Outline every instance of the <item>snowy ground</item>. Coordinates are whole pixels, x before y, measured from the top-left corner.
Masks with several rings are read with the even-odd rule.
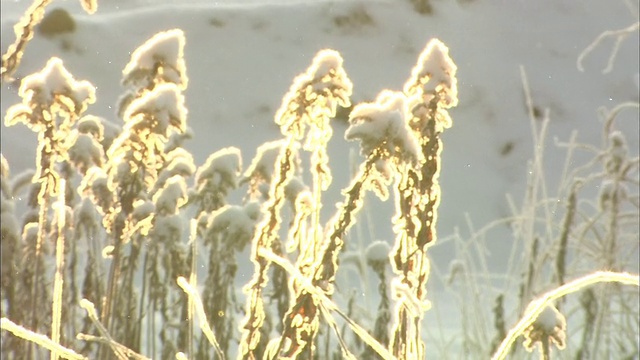
[[[353,102],[372,100],[383,88],[400,89],[427,40],[435,36],[446,42],[458,67],[460,105],[452,111],[453,127],[445,132],[441,179],[442,194],[438,230],[443,239],[459,228],[463,234],[468,232],[466,215],[476,227],[510,214],[505,195],[510,193],[518,204],[522,199],[527,177],[527,162],[533,155],[532,132],[526,110],[520,68],[526,70],[535,107],[550,114],[545,170],[551,189],[559,182],[565,151],[554,146],[553,139],[566,140],[575,129],[581,142],[600,144],[602,133],[597,111],[602,106],[610,108],[625,101],[638,101],[638,32],[631,34],[621,45],[611,73],[602,74],[614,42],[608,39],[584,60],[585,72],[579,72],[575,63],[579,55],[602,31],[625,28],[638,20],[638,1],[552,0],[524,1],[433,0],[433,15],[416,14],[409,1],[396,0],[354,1],[146,1],[102,0],[95,16],[83,13],[76,1],[55,1],[51,6],[69,9],[78,25],[75,33],[53,38],[36,37],[27,47],[24,59],[15,76],[19,78],[42,68],[49,57],[58,55],[77,79],[87,79],[96,86],[98,102],[87,111],[119,122],[112,109],[122,91],[119,80],[132,51],[158,31],[179,28],[185,30],[187,71],[190,79],[186,94],[189,124],[196,136],[186,144],[200,166],[210,153],[227,146],[238,146],[247,165],[260,144],[280,137],[272,116],[295,75],[307,68],[316,51],[327,47],[341,51],[347,73],[354,83]],[[342,139],[347,124],[338,120],[329,150],[335,180],[324,204],[332,204],[340,199],[339,190],[347,185],[357,144],[348,144]],[[14,173],[34,165],[35,135],[22,125],[7,129],[2,125],[1,148]],[[391,242],[394,237],[388,222],[393,209],[373,203],[366,211],[371,223],[363,222],[363,235],[370,226],[375,238]],[[12,27],[30,2],[2,0],[1,45],[3,52],[14,39]],[[617,123],[627,136],[630,150],[638,154],[638,114],[628,110]],[[432,258],[438,271],[445,274],[454,255],[454,247],[444,244],[433,249]],[[494,260],[509,257],[509,230],[495,231],[495,246],[489,249]],[[440,299],[437,291],[429,295],[449,328],[456,328],[453,306]],[[18,101],[18,83],[1,87],[1,114]],[[506,269],[506,262],[492,261],[490,269],[498,272]]]

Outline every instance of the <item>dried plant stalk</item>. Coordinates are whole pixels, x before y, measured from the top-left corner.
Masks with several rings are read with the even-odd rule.
[[[242,358],[255,359],[254,353],[260,342],[260,331],[266,316],[262,296],[262,292],[268,280],[267,273],[269,266],[269,261],[263,258],[259,253],[260,248],[271,249],[273,243],[276,239],[281,222],[280,210],[284,202],[284,188],[288,180],[292,178],[294,169],[294,141],[291,137],[287,144],[282,150],[277,161],[275,174],[269,194],[269,199],[263,206],[266,212],[264,219],[257,227],[255,237],[252,243],[251,259],[255,267],[254,275],[250,282],[245,286],[244,291],[248,298],[246,318],[242,330],[242,338],[240,344],[240,353]]]
[[[368,266],[372,269],[379,279],[378,291],[380,296],[380,300],[374,324],[373,333],[374,337],[386,347],[389,343],[389,329],[388,325],[391,320],[390,300],[387,288],[387,284],[386,269],[389,264],[389,259],[388,259],[390,248],[386,242],[378,240],[372,243],[367,247],[366,254]],[[362,356],[363,359],[372,359],[373,352],[371,348],[366,348]]]
[[[45,8],[52,0],[34,0],[34,1],[18,23],[14,27],[14,31],[16,35],[16,39],[14,43],[10,45],[7,51],[2,57],[2,65],[0,68],[0,79],[8,82],[20,63],[27,43],[33,38],[35,26],[43,20]]]

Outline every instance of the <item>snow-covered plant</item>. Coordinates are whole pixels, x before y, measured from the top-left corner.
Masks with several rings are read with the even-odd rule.
[[[167,181],[174,176],[180,176],[186,179],[192,177],[196,172],[196,167],[194,161],[193,155],[182,147],[178,147],[166,154],[165,163],[166,165],[160,171],[156,182],[150,192],[152,194],[156,194],[160,189],[164,187]]]
[[[211,154],[195,174],[195,187],[190,190],[189,201],[196,206],[198,224],[197,233],[208,253],[207,276],[204,281],[205,290],[202,296],[202,301],[207,310],[208,319],[218,337],[219,347],[226,353],[232,340],[236,338],[235,334],[226,329],[236,329],[234,313],[238,310],[238,304],[235,297],[234,282],[237,265],[234,252],[243,250],[253,236],[253,228],[258,217],[259,205],[255,203],[247,203],[244,207],[227,205],[227,195],[239,186],[239,179],[242,169],[242,158],[240,150],[234,147],[228,147]],[[211,351],[209,341],[204,335],[199,340],[196,352],[198,357],[209,357]],[[196,254],[193,250],[190,256],[195,259]]]
[[[44,17],[44,12],[45,8],[52,0],[35,0],[23,16],[19,23],[15,26],[16,40],[9,48],[7,52],[2,57],[2,65],[0,68],[0,75],[3,81],[9,80],[19,65],[23,56],[26,45],[33,37],[35,27]]]
[[[350,115],[350,125],[345,135],[347,140],[360,140],[361,152],[365,157],[377,149],[384,153],[384,157],[397,163],[404,162],[413,165],[418,165],[422,157],[417,139],[412,134],[406,119],[406,100],[405,95],[399,92],[383,91],[378,97],[375,103],[368,103],[358,104],[352,111]]]
[[[433,356],[426,340],[427,282],[431,274],[427,250],[437,242],[436,229],[440,198],[441,134],[453,124],[448,110],[458,104],[456,68],[445,45],[435,38],[426,45],[402,90],[383,90],[374,100],[350,106],[353,86],[344,69],[342,56],[335,50],[318,51],[310,66],[294,79],[274,117],[284,137],[261,145],[246,170],[239,147],[227,147],[214,152],[197,168],[192,154],[181,146],[196,134],[187,127],[184,91],[187,87],[184,32],[175,29],[158,33],[133,52],[122,73],[123,94],[115,108],[123,126],[96,116],[81,116],[95,98],[92,84],[74,81],[59,59],[52,58],[42,72],[25,77],[19,92],[23,103],[9,107],[5,119],[8,126],[22,122],[38,133],[37,167],[11,177],[6,159],[0,155],[1,299],[2,328],[0,353],[8,358],[40,358],[46,349],[55,358],[132,358],[223,359],[235,355],[240,359],[419,359]],[[564,357],[590,358],[637,357],[638,325],[623,314],[638,312],[637,293],[607,282],[639,285],[630,258],[637,254],[638,160],[625,133],[612,126],[618,112],[638,105],[630,102],[603,113],[603,144],[598,148],[572,142],[564,145],[572,151],[593,151],[593,161],[570,172],[556,199],[540,199],[545,189],[539,174],[529,185],[523,215],[508,219],[525,255],[525,261],[511,261],[522,275],[519,298],[510,298],[518,290],[480,291],[479,274],[471,258],[453,260],[449,284],[461,300],[477,303],[461,310],[464,337],[452,339],[464,355],[474,357],[493,351],[497,360],[530,349],[549,359],[553,343]],[[333,183],[327,148],[335,128],[331,122],[339,106],[349,113],[345,139],[358,142],[363,161],[357,165],[333,216],[321,219],[321,210],[329,208],[322,194]],[[390,221],[395,235],[394,244],[379,240],[353,248],[351,228],[358,224],[368,191],[383,201],[393,198],[396,212]],[[36,0],[16,28],[18,39],[2,60],[2,81],[9,80],[49,0]],[[238,291],[247,252],[255,273],[243,288],[245,298]],[[478,307],[480,295],[495,300],[493,323]],[[468,258],[483,255],[471,251],[479,237],[475,237],[462,250]],[[376,313],[358,302],[372,296],[378,307]],[[96,0],[80,0],[87,11],[96,11]],[[578,301],[564,297],[588,287]],[[341,275],[356,265],[356,279]],[[585,199],[583,191],[596,188],[598,194]],[[515,316],[523,316],[510,330],[506,325]],[[638,29],[636,25],[613,35],[622,36]],[[575,314],[584,314],[586,326],[578,324]],[[594,266],[618,271],[592,273]],[[549,214],[557,212],[561,222],[556,224]],[[26,206],[20,222],[15,214]],[[370,292],[369,278],[378,289]]]
[[[238,187],[238,178],[242,169],[242,159],[240,149],[233,147],[229,147],[220,150],[210,155],[204,164],[197,171],[195,177],[195,186],[193,200],[198,203],[198,211],[208,213],[220,208],[226,204],[226,198],[230,192]]]
[[[355,220],[353,218],[362,206],[364,190],[371,189],[377,192],[382,198],[386,198],[385,188],[394,177],[393,172],[406,168],[412,169],[421,165],[423,157],[431,156],[430,161],[440,152],[429,152],[432,148],[439,149],[432,143],[437,140],[439,145],[438,133],[432,132],[432,139],[422,134],[423,144],[418,141],[410,127],[411,123],[405,120],[407,116],[406,98],[404,94],[385,91],[379,96],[375,104],[362,104],[355,107],[350,115],[351,125],[346,134],[347,139],[356,139],[361,141],[362,152],[367,158],[349,187],[344,193],[347,197],[346,201],[338,206],[339,211],[328,223],[324,242],[315,258],[314,266],[309,280],[329,295],[333,294],[339,254],[344,245],[344,235]],[[285,317],[283,335],[278,346],[278,353],[282,356],[289,358],[300,356],[308,356],[314,352],[313,340],[317,334],[319,317],[318,299],[310,292],[303,289],[296,291],[295,303]],[[411,94],[430,101],[435,98],[431,115],[434,118],[440,109],[454,104],[453,98],[444,96],[452,93],[444,87],[446,81],[441,81],[431,89],[426,88]],[[396,355],[419,354],[416,349],[398,346]],[[449,59],[447,70],[453,78],[455,74],[455,66]],[[436,207],[431,207],[430,217],[435,215]],[[415,256],[416,251],[411,252],[407,251],[408,256]],[[418,143],[423,146],[422,155],[419,151]],[[405,285],[409,291],[403,292],[406,296],[412,289]],[[447,97],[440,105],[440,97]],[[424,148],[431,139],[430,148]],[[433,177],[424,181],[434,182]],[[419,174],[413,180],[422,179]],[[420,334],[417,330],[411,334]],[[455,84],[455,79],[448,82]],[[423,128],[430,128],[426,123]]]
[[[297,140],[301,140],[308,126],[309,129],[302,149],[311,152],[310,168],[313,178],[314,187],[312,191],[316,205],[314,209],[313,229],[318,232],[321,197],[321,192],[328,189],[332,179],[328,165],[327,144],[331,137],[333,132],[329,122],[336,114],[337,106],[350,107],[350,97],[353,86],[342,66],[343,59],[338,52],[331,50],[322,50],[315,56],[312,64],[306,71],[295,78],[288,93],[284,96],[281,107],[276,114],[276,123],[281,126],[283,134]]]
[[[180,147],[165,154],[165,144],[173,133],[182,133],[186,131],[186,111],[182,90],[186,88],[187,80],[183,59],[184,35],[181,30],[176,29],[157,34],[132,53],[131,59],[123,71],[123,84],[128,87],[128,96],[119,111],[125,123],[122,131],[108,149],[106,168],[109,189],[114,195],[109,208],[105,209],[104,224],[113,241],[113,257],[107,287],[106,300],[102,309],[102,321],[109,331],[120,329],[114,336],[122,336],[126,341],[124,345],[139,349],[140,325],[125,321],[134,314],[140,317],[150,309],[158,309],[159,296],[164,299],[163,282],[171,283],[176,293],[182,293],[172,280],[162,280],[156,269],[162,259],[178,251],[175,243],[180,237],[180,222],[175,207],[164,209],[163,216],[154,212],[161,209],[155,204],[152,212],[147,214],[145,219],[135,215],[139,206],[148,202],[152,198],[159,201],[169,199],[160,195],[154,197],[155,193],[167,194],[167,183],[158,185],[158,180],[168,181],[169,176],[161,174],[170,161],[180,157]],[[151,276],[145,283],[151,286],[148,293],[144,287],[140,296],[150,296],[148,304],[136,304],[132,286],[137,262],[142,250],[140,241],[129,242],[139,230],[143,235],[149,233],[149,227],[163,225],[170,234],[161,234],[172,238],[167,247],[154,243],[153,257],[146,253],[143,262],[143,270],[148,267],[152,270],[144,274],[145,278]],[[149,326],[153,327],[155,319],[152,311],[149,317]],[[162,242],[157,237],[160,233],[156,231],[149,235],[155,240]],[[189,175],[189,160],[187,156],[187,171],[180,174]],[[163,306],[161,312],[166,316],[168,310]],[[124,274],[124,279],[119,279],[119,274]],[[154,214],[163,217],[154,219]],[[118,323],[112,323],[115,317]],[[114,315],[116,309],[120,312]]]
[[[72,127],[87,106],[95,101],[95,88],[87,81],[77,82],[64,67],[61,60],[57,58],[51,58],[41,72],[30,75],[23,79],[19,94],[24,99],[22,103],[10,107],[5,118],[5,125],[11,126],[22,122],[38,134],[39,146],[38,150],[37,171],[33,178],[42,186],[41,196],[48,195],[53,196],[57,194],[57,184],[60,177],[54,166],[56,162],[65,159],[69,146],[65,140],[70,134]]]
[[[276,115],[275,119],[286,139],[277,158],[268,198],[263,207],[264,216],[262,221],[258,226],[253,243],[252,257],[256,270],[253,278],[245,288],[247,296],[247,310],[240,351],[244,358],[253,358],[260,344],[260,331],[265,319],[264,302],[262,298],[262,292],[267,282],[267,272],[270,263],[260,255],[260,249],[268,249],[281,253],[282,246],[277,238],[281,222],[280,211],[285,199],[285,187],[294,175],[299,143],[306,135],[303,149],[311,152],[311,172],[313,179],[313,188],[314,200],[318,202],[314,207],[311,227],[312,231],[309,241],[316,244],[320,243],[321,234],[319,214],[321,192],[327,189],[331,181],[326,147],[332,132],[328,121],[335,116],[337,105],[348,106],[352,89],[352,85],[342,66],[343,59],[338,52],[331,50],[322,50],[315,56],[311,65],[306,71],[295,78]],[[286,338],[293,338],[296,343],[286,349],[279,347],[283,354],[298,354],[307,345],[310,350],[317,327],[317,318],[313,318],[309,324],[301,325],[303,335],[296,329],[288,329],[286,323],[281,346]],[[303,348],[296,345],[303,344]],[[314,247],[318,245],[308,245]]]
[[[100,275],[105,271],[100,261],[101,257],[101,251],[99,238],[102,230],[98,211],[94,202],[86,196],[75,206],[73,215],[74,241],[72,246],[84,239],[87,245],[86,250],[87,254],[84,269],[84,277],[79,296],[83,298],[95,302],[101,299],[103,294],[103,289],[101,285]]]
[[[390,345],[391,352],[398,357],[420,358],[425,357],[420,325],[426,305],[426,285],[429,275],[429,261],[427,257],[427,249],[437,238],[435,231],[440,200],[440,189],[438,181],[442,146],[440,135],[445,129],[451,126],[451,118],[446,110],[457,105],[457,90],[456,67],[449,55],[448,49],[440,40],[432,39],[426,46],[404,87],[404,93],[407,98],[407,122],[417,140],[420,150],[419,166],[408,164],[400,167],[396,191],[396,214],[393,220],[397,237],[392,253],[392,263],[395,274],[393,294],[397,301],[394,323],[394,332]],[[399,291],[406,288],[410,291]]]
[[[139,91],[143,89],[152,90],[158,83],[170,83],[174,84],[183,90],[186,89],[188,82],[184,57],[184,53],[185,39],[183,31],[179,29],[174,29],[155,34],[154,36],[134,51],[131,56],[131,61],[124,67],[123,74],[122,84],[126,86],[131,86],[134,90]]]
[[[563,315],[553,306],[547,306],[538,316],[534,322],[526,329],[524,334],[525,338],[524,346],[528,351],[532,351],[537,342],[542,353],[542,359],[550,359],[551,349],[551,345],[555,344],[558,349],[564,349],[566,345],[566,321]]]
[[[566,319],[552,304],[559,299],[599,283],[606,284],[630,285],[636,287],[640,286],[640,280],[637,275],[624,272],[596,271],[571,281],[561,286],[546,292],[528,304],[522,317],[509,331],[507,335],[493,355],[492,360],[499,360],[505,359],[512,345],[521,334],[525,336],[524,347],[531,351],[536,342],[541,342],[541,359],[549,359],[549,345],[554,342],[559,350],[566,346]],[[577,354],[588,356],[593,352],[581,352]],[[621,351],[620,355],[626,353]],[[624,346],[622,343],[617,346]]]
[[[164,323],[170,323],[176,319],[184,318],[188,311],[187,304],[181,301],[184,297],[173,280],[181,276],[185,277],[189,274],[188,257],[188,249],[185,243],[181,241],[182,237],[184,220],[179,210],[187,203],[187,189],[185,179],[182,175],[175,175],[167,180],[162,188],[154,194],[151,202],[153,209],[150,213],[152,218],[152,224],[145,246],[133,246],[134,251],[144,253],[143,267],[145,280],[147,284],[148,298],[142,297],[141,302],[149,301],[146,305],[140,306],[140,318],[144,317],[143,313],[149,313],[148,320],[152,327],[157,319],[153,318],[160,315]],[[162,343],[160,357],[165,358],[174,354],[186,346],[188,323],[183,322],[170,327],[166,326],[158,328],[158,335]],[[125,284],[133,283],[126,280]]]
[[[408,126],[406,118],[406,97],[401,92],[382,91],[375,102],[358,104],[350,114],[350,125],[345,134],[347,140],[360,140],[361,154],[368,157],[372,154],[378,154],[372,176],[366,184],[370,190],[374,191],[383,201],[389,197],[387,187],[394,179],[394,175],[406,162],[410,166],[417,166],[422,156],[417,140]]]
[[[29,75],[23,79],[19,92],[23,102],[9,108],[5,117],[5,124],[9,127],[21,122],[38,134],[38,144],[36,170],[32,182],[39,184],[38,200],[39,206],[38,224],[39,228],[34,251],[35,268],[32,282],[33,290],[30,302],[31,308],[30,327],[36,331],[40,330],[39,320],[46,315],[41,312],[46,308],[40,300],[48,301],[40,292],[42,286],[41,251],[42,245],[46,240],[48,228],[47,222],[50,199],[60,193],[61,176],[55,165],[67,158],[69,144],[66,140],[79,116],[86,110],[87,106],[95,101],[95,88],[87,81],[76,81],[70,73],[65,69],[61,59],[51,58],[41,72]],[[64,241],[63,236],[58,243],[59,247]]]
[[[100,168],[102,167],[105,160],[104,150],[100,143],[103,139],[104,127],[95,117],[84,117],[78,121],[77,128],[70,135],[70,143],[72,144],[69,148],[68,153],[69,161],[83,176],[87,173],[88,169],[94,166]]]
[[[204,233],[204,245],[209,247],[209,263],[207,277],[204,284],[203,303],[207,310],[209,320],[217,337],[221,348],[226,354],[236,335],[228,329],[237,329],[235,315],[241,308],[236,298],[234,281],[238,265],[235,257],[237,252],[242,252],[251,241],[260,215],[260,205],[256,202],[250,202],[243,206],[226,205],[214,211],[209,215]],[[208,344],[203,340],[198,348],[198,357],[208,357],[210,350]]]
[[[594,152],[594,160],[582,167],[578,167],[572,176],[578,179],[580,185],[575,196],[581,195],[578,191],[595,182],[599,188],[597,198],[588,208],[579,202],[575,205],[577,214],[592,213],[592,219],[578,218],[566,231],[572,237],[578,237],[583,245],[577,249],[578,253],[566,267],[569,273],[579,274],[588,269],[609,269],[615,271],[632,271],[636,266],[633,259],[637,257],[638,195],[638,170],[640,162],[637,156],[632,156],[627,146],[626,136],[613,125],[618,113],[625,108],[638,109],[637,103],[620,104],[610,111],[601,111],[604,122],[603,141],[600,149],[587,147]],[[617,335],[637,332],[638,326],[630,328],[627,322],[612,315],[621,308],[625,308],[638,310],[637,302],[633,302],[634,293],[618,287],[603,286],[592,302],[592,307],[582,306],[586,317],[594,316],[593,331],[585,327],[581,353],[585,356],[608,357],[613,353],[633,353],[634,341],[630,336],[618,337],[616,346],[611,344],[612,338]],[[597,310],[593,312],[593,304]]]
[[[262,195],[267,199],[269,194],[262,194],[262,189],[263,185],[269,186],[272,182],[274,176],[275,166],[282,149],[286,144],[283,140],[276,140],[267,142],[259,146],[256,151],[256,155],[249,166],[245,171],[239,184],[249,183],[248,195],[250,199],[254,200],[258,199]],[[294,162],[297,168],[300,162],[297,159],[297,153],[293,154],[296,158]]]

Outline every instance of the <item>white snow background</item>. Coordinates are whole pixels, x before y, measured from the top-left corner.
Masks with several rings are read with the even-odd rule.
[[[184,144],[200,167],[211,153],[228,146],[241,148],[244,167],[248,166],[259,144],[281,138],[272,118],[294,77],[308,67],[318,50],[332,48],[343,54],[345,70],[354,84],[352,102],[372,101],[382,89],[400,90],[427,41],[435,36],[446,43],[458,68],[459,106],[450,111],[454,125],[443,134],[442,169],[440,179],[442,195],[438,220],[438,233],[441,243],[429,250],[434,269],[428,285],[432,309],[426,314],[427,348],[446,348],[445,342],[461,327],[458,307],[437,274],[446,274],[457,253],[452,241],[445,241],[458,230],[463,237],[470,233],[466,218],[477,228],[510,214],[506,194],[510,194],[517,204],[521,204],[534,147],[521,78],[521,66],[527,74],[534,104],[550,116],[544,167],[549,190],[558,188],[566,151],[554,145],[554,139],[565,142],[575,129],[579,141],[600,146],[603,131],[597,108],[638,100],[639,33],[629,35],[621,45],[611,73],[602,74],[613,46],[613,39],[607,39],[584,59],[584,73],[578,70],[576,62],[581,52],[603,31],[625,28],[638,20],[638,1],[562,0],[432,0],[432,15],[419,15],[408,0],[343,1],[280,0],[276,1],[183,1],[101,0],[96,15],[86,15],[75,0],[56,0],[49,8],[67,8],[77,23],[76,32],[49,39],[37,35],[27,46],[23,61],[14,76],[19,79],[43,68],[49,57],[59,56],[76,80],[88,80],[96,86],[97,102],[86,111],[121,124],[113,109],[124,89],[120,84],[123,69],[134,50],[157,32],[180,27],[186,35],[185,57],[189,84],[185,93],[189,124],[195,136]],[[328,219],[359,160],[357,144],[343,140],[347,123],[334,120],[334,135],[328,149],[334,180],[324,199],[324,219]],[[368,244],[379,239],[392,243],[394,238],[390,222],[393,211],[392,203],[382,206],[370,195],[366,209],[351,232],[354,243]],[[14,175],[35,165],[36,135],[24,126],[6,127],[2,124],[1,151],[7,159]],[[512,242],[510,229],[506,226],[491,231],[489,270],[497,275],[505,272]],[[3,53],[15,38],[12,28],[31,1],[24,0],[1,0],[1,48]],[[638,155],[638,110],[624,110],[615,124],[625,135],[632,155]],[[8,107],[19,102],[18,83],[2,85],[0,106],[4,115]],[[364,12],[372,21],[337,26],[335,20]],[[254,269],[248,260],[238,273],[239,283],[246,283]],[[362,294],[373,315],[377,305],[374,287],[371,294]],[[493,305],[494,293],[486,301],[487,310]]]

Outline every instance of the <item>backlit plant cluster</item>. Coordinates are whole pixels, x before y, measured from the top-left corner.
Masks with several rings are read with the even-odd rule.
[[[295,78],[275,117],[284,139],[262,145],[248,168],[243,171],[242,156],[237,147],[215,151],[200,168],[181,144],[189,135],[183,93],[188,83],[184,59],[185,36],[179,29],[158,33],[133,52],[122,76],[123,93],[116,112],[124,125],[105,142],[107,120],[84,113],[95,98],[93,86],[88,81],[76,81],[58,58],[51,59],[42,71],[24,78],[19,92],[24,101],[10,108],[4,120],[8,126],[23,122],[39,134],[37,171],[30,178],[39,188],[33,208],[39,215],[25,224],[22,238],[17,223],[2,246],[14,254],[9,270],[30,278],[3,288],[7,321],[25,326],[35,333],[52,334],[52,341],[91,357],[179,357],[206,358],[235,352],[239,358],[311,358],[321,353],[318,342],[321,322],[330,325],[340,346],[335,354],[355,358],[364,348],[347,345],[334,315],[339,314],[373,351],[386,358],[424,355],[419,323],[426,308],[427,245],[435,240],[434,226],[439,198],[438,177],[441,132],[451,124],[446,109],[457,104],[455,68],[443,43],[434,39],[428,44],[403,92],[383,91],[375,102],[355,105],[345,138],[359,141],[365,161],[344,194],[336,214],[326,223],[321,220],[322,194],[332,183],[327,147],[333,133],[330,122],[339,106],[349,107],[353,85],[342,67],[342,55],[332,50],[320,50],[307,70]],[[392,288],[395,301],[395,322],[392,339],[378,324],[378,340],[337,308],[333,298],[340,257],[349,228],[355,223],[367,190],[386,200],[392,184],[397,184],[396,254],[389,258],[389,248],[377,255],[379,264],[394,259],[396,279]],[[236,255],[250,245],[255,277],[244,287],[245,308],[235,291]],[[73,243],[73,252],[56,259],[56,296],[45,290],[51,267],[43,244],[57,238],[56,251]],[[42,352],[31,343],[10,341],[3,345],[3,352],[14,355]],[[248,191],[242,205],[227,204],[227,196],[242,186]],[[202,294],[198,294],[197,266],[207,267]],[[7,166],[3,176],[4,198],[11,199],[12,193]],[[36,262],[34,272],[26,272],[25,261]],[[206,264],[199,264],[199,251],[208,254]],[[31,294],[28,308],[18,295]],[[310,163],[308,175],[301,166],[304,160]],[[76,305],[62,308],[61,301]],[[194,331],[197,322],[202,331]]]

